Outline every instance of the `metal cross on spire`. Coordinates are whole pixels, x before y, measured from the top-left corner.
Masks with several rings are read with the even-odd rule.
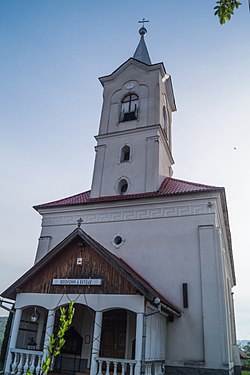
[[[143,24],[142,27],[144,27],[144,23],[149,22],[149,20],[145,20],[145,18],[141,19],[143,20],[138,21],[138,23],[142,23]]]

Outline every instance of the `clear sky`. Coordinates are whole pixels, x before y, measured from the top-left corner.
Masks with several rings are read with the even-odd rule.
[[[173,122],[174,177],[219,186],[226,188],[233,244],[237,281],[235,299],[238,339],[250,339],[250,299],[249,284],[250,240],[249,234],[250,188],[249,166],[250,158],[250,76],[249,72],[250,62],[249,37],[250,16],[246,0],[229,23],[222,27],[213,13],[214,0],[115,0],[0,0],[0,209],[0,249],[1,253],[0,286],[1,292],[33,265],[40,229],[40,215],[32,209],[33,205],[75,194],[90,188],[94,156],[94,137],[97,133],[102,100],[102,88],[97,78],[110,73],[132,56],[139,40],[138,21],[144,17],[150,20],[146,42],[153,63],[164,61],[167,70],[172,76],[178,110]]]

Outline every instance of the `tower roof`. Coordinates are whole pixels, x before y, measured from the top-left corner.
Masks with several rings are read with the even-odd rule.
[[[147,30],[144,26],[140,28],[139,33],[141,36],[139,43],[137,47],[133,56],[133,58],[149,65],[151,65],[151,61],[147,48],[144,38],[144,36],[147,32]]]

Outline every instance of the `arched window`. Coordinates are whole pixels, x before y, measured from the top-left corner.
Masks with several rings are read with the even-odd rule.
[[[134,94],[130,94],[126,96],[125,96],[121,103],[121,116],[120,121],[123,122],[137,119],[138,105],[139,98],[138,95]]]
[[[124,178],[122,179],[121,179],[118,185],[118,193],[121,195],[125,194],[127,192],[128,188],[128,183],[126,179]]]
[[[126,162],[130,160],[130,147],[127,145],[125,145],[121,150],[120,161],[121,163]]]

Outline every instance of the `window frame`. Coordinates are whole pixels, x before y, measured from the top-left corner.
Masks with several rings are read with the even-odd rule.
[[[116,191],[118,195],[125,195],[129,192],[129,188],[130,186],[128,178],[124,177],[121,177],[117,183],[116,187]],[[123,190],[123,187],[126,186],[126,190]]]
[[[131,146],[130,146],[127,144],[125,144],[125,146],[124,144],[120,150],[120,163],[124,163],[132,161],[131,160]]]
[[[120,118],[120,122],[123,122],[135,120],[138,118],[138,111],[139,101],[139,97],[136,93],[132,92],[133,93],[126,94],[121,101],[121,107]]]

